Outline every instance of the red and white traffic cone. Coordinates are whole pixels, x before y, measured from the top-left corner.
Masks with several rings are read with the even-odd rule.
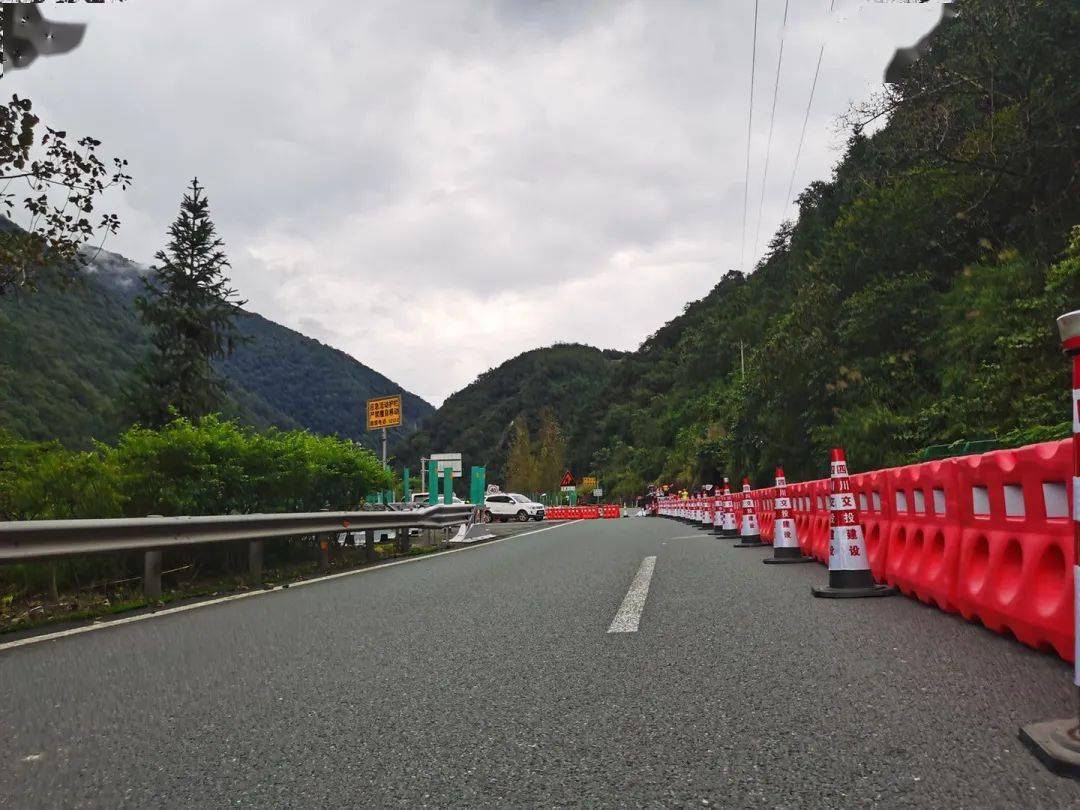
[[[862,528],[859,522],[855,496],[851,491],[844,451],[840,448],[834,448],[831,452],[831,468],[829,501],[830,525],[829,585],[824,588],[811,588],[815,597],[831,598],[889,596],[897,594],[896,588],[875,583],[869,568]]]
[[[761,540],[759,524],[748,478],[744,476],[743,481],[741,509],[742,514],[740,530],[740,543],[736,544],[734,548],[759,548],[767,545]]]
[[[762,561],[767,564],[788,564],[813,562],[812,558],[803,555],[800,546],[790,500],[787,493],[785,476],[782,467],[776,467],[776,484],[777,492],[774,504],[776,515],[774,526],[774,536],[773,543],[774,555]]]
[[[725,511],[725,498],[723,485],[718,485],[714,487],[714,503],[712,527],[712,532],[714,536],[724,536],[723,531],[723,523]]]
[[[721,529],[718,536],[730,539],[738,538],[739,534],[735,515],[734,498],[731,491],[729,479],[726,476],[723,480],[723,489],[721,501],[722,510],[721,519]]]
[[[706,490],[702,496],[702,510],[700,516],[699,529],[707,531],[712,531],[714,505],[712,496]]]

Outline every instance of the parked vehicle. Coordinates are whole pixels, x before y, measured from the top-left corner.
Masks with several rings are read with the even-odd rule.
[[[418,492],[411,494],[409,503],[417,508],[422,508],[429,505],[429,493],[425,492]],[[453,494],[451,502],[455,505],[462,505],[467,503],[457,496]],[[440,492],[438,503],[443,503],[443,497]]]
[[[529,520],[543,521],[545,515],[545,507],[541,504],[531,500],[523,495],[514,493],[495,493],[486,496],[485,501],[484,520],[488,522],[495,520],[503,522],[513,519],[523,523]]]

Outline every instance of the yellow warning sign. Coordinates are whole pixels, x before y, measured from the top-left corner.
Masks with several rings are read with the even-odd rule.
[[[401,395],[390,396],[371,399],[367,401],[367,430],[373,430],[381,428],[399,427],[402,423]]]

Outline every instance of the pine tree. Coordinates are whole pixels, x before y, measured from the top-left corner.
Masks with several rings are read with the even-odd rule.
[[[566,442],[563,436],[555,414],[552,408],[546,406],[540,410],[540,424],[538,438],[537,478],[536,482],[538,490],[554,498],[559,489],[562,474],[566,464]]]
[[[506,468],[507,487],[509,491],[525,493],[532,492],[535,488],[537,467],[531,437],[525,416],[521,415],[514,422],[514,432],[508,453]]]
[[[144,425],[159,426],[176,414],[194,419],[219,409],[224,400],[224,382],[213,372],[212,361],[229,356],[241,341],[236,331],[235,317],[246,301],[237,300],[225,272],[229,264],[208,212],[208,202],[196,177],[183,199],[178,218],[169,229],[170,239],[166,250],[156,253],[157,264],[143,281],[146,294],[136,299],[136,310],[151,333],[152,350],[140,365],[137,384],[129,403],[135,416]]]

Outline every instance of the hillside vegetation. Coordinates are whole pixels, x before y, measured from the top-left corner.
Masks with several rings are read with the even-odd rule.
[[[1080,221],[1080,33],[1080,6],[1074,3],[968,0],[957,4],[961,15],[939,33],[932,52],[881,98],[850,113],[850,124],[891,109],[887,124],[871,137],[854,131],[832,181],[813,184],[800,195],[798,223],[781,228],[754,274],[727,273],[710,294],[652,336],[620,367],[595,462],[611,484],[663,478],[690,483],[747,472],[764,485],[780,460],[795,479],[822,474],[829,445],[846,445],[854,468],[866,469],[902,463],[926,445],[973,438],[1038,439],[1068,431],[1068,364],[1060,352],[1054,318],[1080,305],[1080,237],[1069,233]],[[739,375],[738,341],[748,344],[746,379]]]
[[[462,452],[465,465],[486,466],[488,480],[504,484],[507,454],[513,436],[514,420],[523,416],[531,433],[540,434],[540,412],[545,406],[550,408],[563,435],[570,439],[567,451],[567,463],[576,469],[586,467],[591,449],[600,441],[597,418],[606,407],[605,392],[623,354],[576,344],[561,344],[526,352],[482,374],[470,385],[449,397],[417,433],[394,449],[400,465],[416,469],[421,455],[433,452]]]
[[[798,221],[782,226],[753,274],[727,272],[711,292],[647,339],[637,351],[602,366],[563,374],[558,356],[543,354],[553,384],[519,391],[518,359],[488,374],[447,402],[434,418],[433,446],[475,451],[471,458],[496,463],[505,457],[505,426],[516,414],[560,401],[575,472],[598,472],[609,493],[632,495],[653,480],[688,485],[748,473],[759,486],[767,484],[778,461],[794,480],[822,474],[830,445],[845,445],[855,470],[908,462],[922,447],[962,439],[995,438],[1014,444],[1068,433],[1068,363],[1059,350],[1054,318],[1080,303],[1080,190],[1080,4],[1023,0],[960,0],[959,17],[938,31],[931,53],[879,97],[848,114],[848,147],[831,180],[810,185],[800,196]],[[858,125],[870,119],[887,124],[871,135]],[[739,342],[746,347],[746,377],[739,370]]]
[[[0,428],[27,440],[58,440],[70,447],[87,448],[93,439],[112,441],[130,422],[122,411],[122,394],[131,383],[135,366],[149,347],[146,333],[132,306],[141,289],[138,266],[120,256],[104,252],[96,257],[76,283],[62,283],[55,272],[41,275],[38,292],[0,297]],[[306,428],[315,433],[353,439],[375,448],[378,436],[365,433],[364,412],[366,398],[402,391],[400,386],[344,353],[250,312],[239,315],[239,332],[252,338],[217,368],[230,387],[225,413],[255,427]],[[409,432],[434,409],[418,396],[403,392],[405,431]]]

